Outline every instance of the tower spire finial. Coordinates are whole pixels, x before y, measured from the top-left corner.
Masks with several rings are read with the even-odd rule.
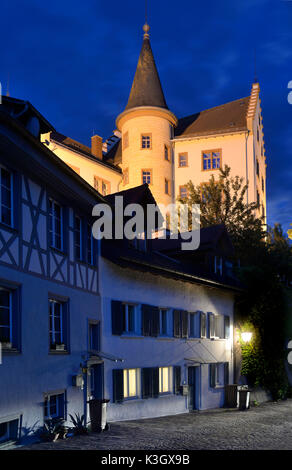
[[[145,23],[143,27],[144,35],[144,40],[145,38],[148,39],[149,37],[149,32],[150,28],[147,21],[148,20],[147,1],[148,0],[145,0]]]

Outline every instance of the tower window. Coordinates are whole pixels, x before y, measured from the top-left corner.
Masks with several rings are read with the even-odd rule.
[[[128,131],[124,133],[122,138],[123,150],[127,148],[129,145],[129,135]]]
[[[168,195],[170,194],[170,181],[166,179],[165,180],[165,194],[169,194]]]
[[[257,192],[257,204],[260,205],[260,195],[258,191]]]
[[[142,184],[148,183],[146,184],[152,184],[152,170],[142,170]]]
[[[219,169],[221,166],[221,150],[211,150],[209,151],[203,151],[202,154],[202,169],[203,171],[210,170]]]
[[[143,134],[141,137],[141,148],[144,149],[151,149],[152,143],[151,134]]]
[[[187,167],[188,165],[188,154],[186,153],[180,153],[179,156],[178,166],[181,167]]]
[[[265,188],[264,187],[264,179],[262,176],[262,189],[263,193]]]
[[[256,163],[256,171],[258,177],[259,175],[259,163],[257,158]]]
[[[169,148],[166,144],[164,147],[164,154],[165,160],[169,161],[170,157],[169,159]]]

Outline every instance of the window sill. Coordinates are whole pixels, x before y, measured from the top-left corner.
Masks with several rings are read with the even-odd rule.
[[[126,333],[120,336],[121,339],[143,339],[144,337],[140,335],[136,334],[132,334]]]
[[[2,354],[21,354],[21,351],[19,349],[15,348],[11,347],[13,348],[8,348],[2,347]]]
[[[49,351],[49,355],[68,355],[70,354],[68,350],[55,350],[51,349],[53,350],[50,349]]]
[[[159,336],[155,338],[158,339],[160,341],[174,341],[175,339],[174,337],[163,335]]]

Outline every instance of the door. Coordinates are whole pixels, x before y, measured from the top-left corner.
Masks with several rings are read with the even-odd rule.
[[[90,378],[89,389],[90,387],[89,393],[90,397],[96,399],[102,399],[103,397],[103,364],[95,364],[90,366]]]
[[[197,377],[197,373],[198,367],[188,367],[188,402],[189,410],[193,410],[197,409],[197,384],[198,382]]]

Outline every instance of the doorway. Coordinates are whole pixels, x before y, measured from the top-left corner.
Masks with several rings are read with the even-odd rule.
[[[199,367],[197,366],[191,366],[189,367],[188,368],[188,406],[189,410],[194,410],[198,409],[198,390],[199,376],[198,378]]]
[[[103,397],[103,365],[102,363],[100,364],[94,364],[90,366],[89,388],[89,394],[92,399],[102,399]]]

